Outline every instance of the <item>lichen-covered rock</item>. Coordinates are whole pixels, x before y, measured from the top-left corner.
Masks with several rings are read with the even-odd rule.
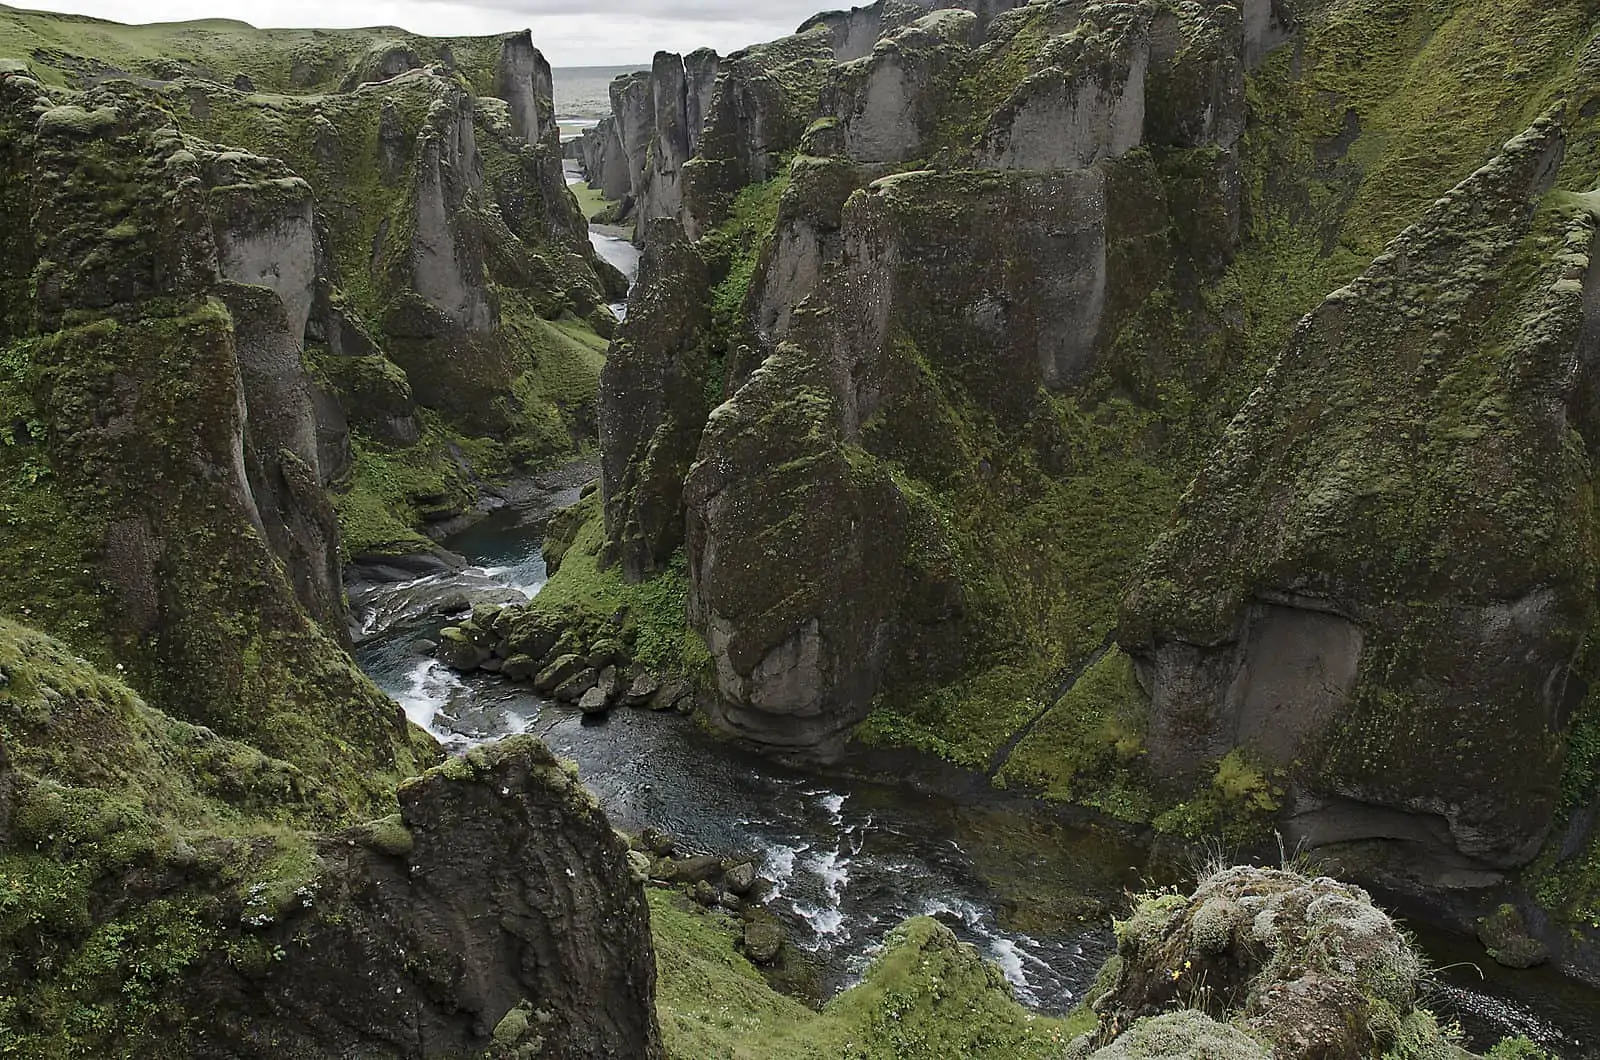
[[[1195,1009],[1218,1021],[1230,1021],[1271,1045],[1271,1055],[1286,1060],[1361,1060],[1393,1047],[1406,1028],[1430,1024],[1415,1006],[1422,963],[1392,920],[1361,889],[1326,878],[1313,879],[1293,872],[1240,866],[1213,872],[1187,897],[1170,893],[1142,898],[1127,919],[1116,923],[1119,964],[1106,992],[1090,1000],[1100,1020],[1093,1041],[1104,1046],[1125,1035],[1127,1042],[1097,1056],[1189,1055],[1147,1052],[1158,1039],[1209,1057],[1217,1044],[1241,1036],[1205,1020],[1178,1020],[1166,1027],[1143,1021],[1174,1007]]]
[[[1259,1041],[1235,1027],[1218,1022],[1202,1012],[1187,1009],[1140,1020],[1109,1044],[1086,1055],[1091,1060],[1271,1060],[1273,1054]]]
[[[1363,273],[1307,317],[1189,490],[1172,527],[1153,547],[1125,609],[1121,635],[1151,695],[1150,755],[1158,776],[1181,777],[1240,743],[1287,770],[1303,796],[1290,828],[1311,844],[1398,836],[1406,871],[1423,874],[1514,867],[1534,856],[1554,805],[1566,719],[1580,688],[1567,669],[1593,614],[1587,497],[1594,475],[1582,441],[1596,429],[1579,397],[1590,384],[1583,343],[1594,282],[1588,263],[1596,223],[1586,207],[1556,203],[1538,208],[1562,158],[1563,132],[1552,115],[1509,143],[1501,155],[1444,196]]]

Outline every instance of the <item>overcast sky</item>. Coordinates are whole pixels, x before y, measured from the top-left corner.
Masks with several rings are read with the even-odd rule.
[[[489,34],[532,28],[535,42],[554,66],[647,64],[657,49],[684,52],[706,45],[723,53],[790,33],[810,14],[829,7],[850,6],[849,0],[829,5],[828,0],[689,0],[680,4],[662,0],[478,0],[472,3],[362,0],[9,0],[11,6],[77,12],[129,23],[224,17],[238,19],[263,27],[355,27],[392,24],[423,35],[454,36]]]

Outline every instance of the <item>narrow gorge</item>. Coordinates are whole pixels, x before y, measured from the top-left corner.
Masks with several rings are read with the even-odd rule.
[[[1600,1057],[1600,665],[1595,658],[1600,430],[1600,3],[1590,0],[877,0],[739,50],[663,51],[631,68],[552,68],[534,31],[444,38],[382,29],[260,29],[231,20],[141,25],[0,7],[0,1057],[190,1057],[1426,1060]]]

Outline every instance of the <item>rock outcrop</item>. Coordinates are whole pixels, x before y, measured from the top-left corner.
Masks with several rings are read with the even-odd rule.
[[[48,638],[0,619],[0,879],[6,880],[13,915],[0,922],[0,1011],[11,1047],[27,1055],[54,1055],[65,1041],[90,1054],[229,1058],[344,1055],[404,1058],[451,1056],[661,1057],[653,1004],[655,973],[644,894],[629,872],[625,846],[573,774],[535,739],[516,738],[403,783],[396,813],[343,829],[335,781],[164,715]]]
[[[707,390],[709,312],[707,302],[710,283],[706,265],[675,220],[661,217],[650,222],[636,292],[630,300],[630,312],[608,356],[601,384],[602,490],[610,559],[620,561],[626,579],[633,581],[661,568],[684,541],[682,486],[698,448],[709,405]]]
[[[639,232],[647,231],[651,220],[664,217],[683,222],[682,167],[696,154],[719,63],[716,53],[702,48],[686,57],[664,52],[656,53],[650,75],[654,120],[633,214]]]
[[[316,846],[318,877],[308,885],[316,897],[252,933],[257,944],[289,955],[243,975],[219,961],[199,973],[198,998],[216,1015],[193,1034],[194,1056],[242,1057],[347,1053],[400,1057],[461,1055],[661,1058],[653,1004],[655,970],[644,894],[629,873],[625,847],[582,785],[543,745],[530,738],[514,738],[413,780],[399,789],[400,814],[352,845],[346,836],[331,836]],[[403,838],[391,843],[383,828]]]
[[[1203,879],[1192,895],[1163,894],[1142,897],[1127,920],[1117,922],[1118,951],[1089,999],[1099,1023],[1094,1033],[1069,1051],[1069,1055],[1107,1060],[1142,1057],[1276,1057],[1282,1060],[1356,1060],[1381,1054],[1403,1042],[1413,1055],[1467,1058],[1417,1003],[1422,963],[1396,924],[1360,889],[1325,878],[1313,879],[1290,871],[1237,867],[1220,870]]]
[[[1560,166],[1565,141],[1557,117],[1548,115],[1434,205],[1362,274],[1306,317],[1187,494],[1172,528],[1154,546],[1127,605],[1121,635],[1150,694],[1150,754],[1158,776],[1191,776],[1203,759],[1243,744],[1291,774],[1299,791],[1289,828],[1312,845],[1378,838],[1404,849],[1401,861],[1436,861],[1435,873],[1513,868],[1537,853],[1556,801],[1566,723],[1585,688],[1571,668],[1593,611],[1584,501],[1594,474],[1586,455],[1595,426],[1588,417],[1594,217],[1586,210],[1539,205]],[[1505,278],[1539,231],[1562,247],[1508,283]]]

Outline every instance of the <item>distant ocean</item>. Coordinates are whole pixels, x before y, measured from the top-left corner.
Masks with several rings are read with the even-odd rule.
[[[552,72],[554,104],[558,121],[563,127],[564,138],[610,114],[609,85],[616,76],[640,70],[648,70],[648,66],[624,66],[620,67],[594,67],[554,68]]]

